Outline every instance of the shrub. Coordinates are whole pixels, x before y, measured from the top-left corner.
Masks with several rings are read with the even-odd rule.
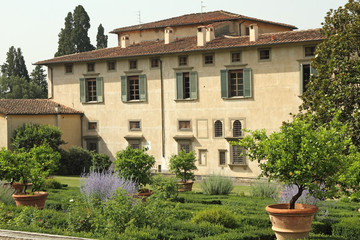
[[[250,194],[252,197],[271,198],[276,198],[279,194],[280,190],[280,186],[276,183],[267,181],[257,180],[259,181],[251,182],[250,185]]]
[[[80,175],[84,172],[88,173],[91,165],[91,163],[92,157],[89,151],[84,149],[80,147],[72,147],[67,151],[63,150],[62,152],[61,150],[61,155],[60,164],[61,166],[57,174],[66,175]]]
[[[15,203],[12,197],[12,195],[15,191],[9,184],[5,184],[5,182],[1,181],[0,182],[0,202],[4,203],[8,205],[14,205]]]
[[[190,151],[188,154],[183,148],[178,154],[178,155],[175,154],[171,156],[169,163],[169,170],[175,174],[177,178],[181,179],[182,182],[186,182],[189,180],[195,180],[195,176],[193,172],[193,171],[198,169],[195,165],[195,163],[196,159],[194,151]]]
[[[156,191],[163,193],[165,199],[173,199],[177,198],[178,194],[178,192],[177,181],[175,177],[170,176],[166,177],[160,174],[157,174],[153,176],[151,185],[154,189]]]
[[[204,222],[206,222],[214,224],[218,224],[223,226],[227,228],[233,228],[237,227],[237,222],[236,218],[234,214],[227,210],[221,209],[207,209],[196,214],[194,218],[193,217],[192,222],[198,224]]]
[[[113,196],[118,188],[124,189],[127,193],[127,194],[131,196],[137,192],[137,186],[136,182],[135,182],[130,179],[126,179],[108,170],[102,172],[96,171],[92,171],[87,174],[83,174],[80,178],[80,189],[81,193],[84,198],[86,203],[90,203],[100,201],[103,203],[105,202]]]
[[[207,177],[201,182],[200,186],[204,194],[215,195],[227,195],[233,190],[234,186],[233,180],[231,178],[213,174]]]
[[[61,138],[62,133],[60,129],[55,126],[45,125],[33,124],[29,124],[25,123],[25,124],[15,129],[12,139],[12,146],[15,151],[22,148],[26,151],[28,151],[34,147],[34,146],[38,146],[42,145],[46,143],[55,151],[59,151],[60,145],[65,143]]]
[[[91,160],[91,164],[90,171],[104,171],[108,170],[112,163],[109,156],[105,154],[100,154],[93,152],[91,152],[92,159]]]
[[[61,183],[54,179],[46,179],[44,183],[44,188],[47,189],[61,189],[63,187]]]
[[[345,218],[340,221],[340,222],[333,225],[333,235],[341,236],[348,240],[355,240],[359,239],[360,233],[360,221],[359,217],[353,217],[351,218]]]
[[[146,149],[138,150],[140,149],[134,149],[130,146],[123,150],[118,152],[116,156],[116,160],[114,161],[115,169],[118,173],[118,174],[126,179],[131,179],[139,184],[139,187],[143,187],[147,184],[151,184],[151,167],[155,164],[155,160],[153,156],[151,156],[146,153]]]

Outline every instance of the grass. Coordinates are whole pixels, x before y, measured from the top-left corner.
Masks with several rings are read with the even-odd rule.
[[[54,179],[58,181],[63,184],[67,184],[70,187],[80,187],[80,183],[79,178],[78,176],[54,176]]]

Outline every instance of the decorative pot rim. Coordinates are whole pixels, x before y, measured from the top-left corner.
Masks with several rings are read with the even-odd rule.
[[[34,192],[34,194],[26,193],[27,194],[21,193],[14,193],[12,196],[15,198],[26,198],[30,196],[30,197],[34,196],[32,197],[44,196],[44,195],[48,196],[49,193],[47,192]]]
[[[189,180],[191,181],[181,182],[183,181],[178,182],[178,184],[192,184],[195,182],[193,181]]]
[[[314,205],[308,204],[299,204],[295,203],[295,209],[290,209],[289,206],[291,204],[287,203],[283,203],[281,204],[273,204],[266,206],[265,210],[270,214],[314,214],[318,211],[318,207]]]

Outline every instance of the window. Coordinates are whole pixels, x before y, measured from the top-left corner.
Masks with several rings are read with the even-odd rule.
[[[270,49],[260,49],[259,52],[259,59],[262,60],[270,60]]]
[[[217,137],[222,137],[223,135],[223,125],[222,121],[218,120],[216,120],[214,124],[214,136]]]
[[[235,120],[233,123],[233,137],[241,137],[242,135],[242,125],[240,121],[239,120]]]
[[[247,68],[243,69],[231,70],[221,70],[220,76],[221,76],[221,98],[242,97],[247,98],[252,97],[252,93],[251,86],[252,83],[251,78],[251,69]]]
[[[93,151],[97,153],[98,153],[98,140],[96,139],[86,139],[86,149],[89,151]]]
[[[87,66],[87,71],[90,72],[94,72],[95,70],[95,63],[88,63]]]
[[[219,150],[219,165],[222,166],[226,165],[226,151],[224,150]]]
[[[65,73],[73,73],[73,64],[65,64]]]
[[[241,53],[239,52],[233,52],[235,53],[231,53],[231,62],[234,62],[232,63],[237,62],[241,62]]]
[[[97,128],[97,122],[88,122],[88,130],[96,130]]]
[[[179,124],[179,130],[191,130],[191,121],[187,120],[182,120],[178,122]]]
[[[96,78],[87,78],[89,79],[81,78],[80,81],[80,102],[84,103],[87,102],[103,102],[103,79],[102,77],[98,77]]]
[[[130,131],[137,131],[141,130],[141,128],[140,121],[129,121],[129,127]]]
[[[179,60],[178,58],[179,62],[179,66],[187,66],[187,59],[188,61],[187,56],[179,56]]]
[[[247,27],[245,29],[245,34],[246,36],[250,35],[250,29],[251,28]]]
[[[205,55],[204,56],[204,64],[207,65],[213,65],[214,63],[214,54],[207,54]]]
[[[116,70],[116,62],[114,61],[110,61],[107,63],[108,69],[108,71],[112,71]]]
[[[315,68],[314,68],[309,64],[301,64],[301,87],[300,85],[301,90],[301,94],[305,92],[307,88],[307,86],[306,86],[310,80],[310,77],[313,75],[317,75],[317,72]]]
[[[144,75],[137,75],[133,76],[121,76],[121,97],[123,102],[133,101],[136,100],[145,101],[146,99],[146,76]]]
[[[189,153],[192,149],[191,145],[191,141],[189,140],[179,140],[178,143],[178,151],[181,151],[182,149],[185,150],[186,153]]]
[[[129,63],[129,69],[137,69],[137,60],[130,60]]]
[[[315,56],[315,52],[316,48],[315,46],[308,46],[304,47],[305,58],[306,57],[311,57]]]
[[[154,58],[150,59],[151,68],[159,68],[160,64],[158,63],[160,62],[159,58]]]
[[[142,150],[141,149],[141,143],[140,139],[131,139],[133,140],[128,140],[129,146],[131,146],[131,148],[136,149]]]
[[[176,78],[177,96],[176,100],[191,99],[197,99],[197,91],[198,85],[197,87],[198,81],[197,76],[197,72],[176,72]]]
[[[199,154],[198,165],[205,166],[207,163],[207,150],[205,149],[201,149],[200,151],[199,149]]]
[[[244,165],[245,163],[245,156],[243,154],[243,150],[240,146],[236,145],[231,145],[231,163],[233,164]]]

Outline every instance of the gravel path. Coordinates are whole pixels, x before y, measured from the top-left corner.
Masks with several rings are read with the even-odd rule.
[[[7,230],[1,230],[0,228],[0,240],[92,240],[90,239],[84,238],[80,238],[64,236],[47,234],[28,232],[15,231]]]

